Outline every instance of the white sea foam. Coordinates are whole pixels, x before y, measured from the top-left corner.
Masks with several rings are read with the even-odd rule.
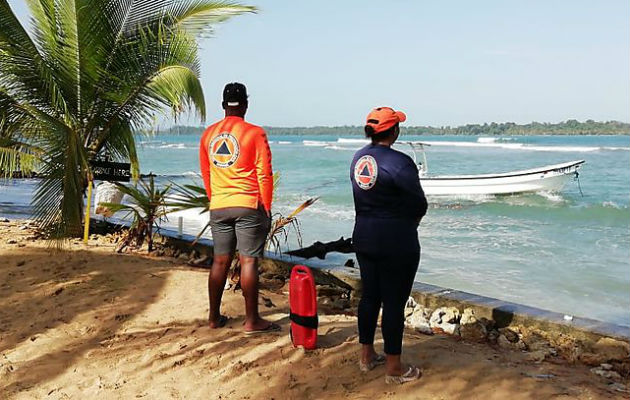
[[[291,144],[293,142],[287,141],[278,141],[278,144],[283,145]]]
[[[337,143],[342,144],[368,144],[370,140],[366,139],[358,139],[342,138],[338,138],[337,141]]]
[[[352,146],[353,147],[345,146],[340,146],[336,145],[332,144],[334,145],[328,145],[324,147],[327,149],[335,150],[350,151],[355,151],[361,148],[362,147],[358,147]]]
[[[310,146],[321,147],[328,146],[329,143],[324,141],[323,141],[304,140],[302,142],[304,146]]]
[[[537,192],[537,194],[546,199],[553,202],[563,202],[566,200],[558,193],[542,191],[541,192]]]
[[[500,148],[514,150],[539,151],[562,152],[590,152],[600,150],[602,147],[582,146],[551,146],[531,145],[520,143],[490,143],[468,142],[444,141],[429,141],[424,143],[434,146],[466,147],[489,148]]]

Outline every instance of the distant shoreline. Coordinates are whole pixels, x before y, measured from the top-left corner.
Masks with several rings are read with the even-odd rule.
[[[495,136],[506,136],[563,135],[567,136],[572,135],[578,136],[591,135],[630,135],[630,123],[615,121],[598,122],[591,120],[580,122],[576,120],[568,120],[557,123],[543,123],[535,122],[520,125],[511,122],[501,123],[469,124],[455,127],[447,126],[436,127],[424,126],[401,126],[401,133],[408,135],[430,135]],[[267,134],[276,136],[289,135],[301,136],[308,135],[337,135],[341,132],[346,135],[363,136],[363,126],[343,126],[285,127],[278,127],[264,126]],[[158,129],[152,133],[156,135],[201,135],[206,128],[202,126],[188,126],[176,125],[170,128]]]

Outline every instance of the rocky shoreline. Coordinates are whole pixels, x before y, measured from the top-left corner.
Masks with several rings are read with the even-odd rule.
[[[415,291],[408,300],[405,311],[405,324],[408,329],[425,335],[444,334],[466,342],[483,343],[496,348],[524,353],[527,360],[537,363],[547,360],[587,365],[592,373],[608,380],[612,383],[627,383],[630,378],[630,342],[626,339],[568,329],[566,325],[559,328],[552,323],[546,323],[544,329],[539,326],[514,323],[506,324],[484,316],[478,316],[473,308],[468,306],[464,300],[455,306],[428,307],[419,302],[421,295]],[[344,270],[320,268],[325,262],[305,260],[306,265],[316,264],[314,271],[318,287],[318,293],[323,296],[322,302],[333,310],[349,313],[357,308],[360,289],[360,280],[355,276],[344,275]],[[184,237],[180,238],[167,230],[161,233],[163,240],[155,255],[178,257],[192,266],[208,266],[212,263],[211,249],[206,241],[202,240],[194,247],[190,247],[190,241]],[[261,266],[261,279],[285,282],[288,278],[292,265],[300,262],[299,258],[274,255],[265,259]],[[571,322],[566,315],[565,322]]]

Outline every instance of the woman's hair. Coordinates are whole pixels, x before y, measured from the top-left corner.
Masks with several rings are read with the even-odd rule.
[[[365,125],[364,129],[366,137],[371,139],[373,143],[385,139],[390,136],[394,134],[399,125],[397,122],[395,125],[384,131],[376,133],[374,130],[373,126],[369,125]]]

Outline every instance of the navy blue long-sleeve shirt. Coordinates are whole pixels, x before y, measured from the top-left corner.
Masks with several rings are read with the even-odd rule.
[[[418,223],[427,211],[427,202],[420,183],[417,167],[410,156],[386,146],[370,144],[359,150],[354,156],[350,170],[356,216],[353,238],[354,251],[381,254],[404,253],[418,252],[420,248],[417,231]]]

